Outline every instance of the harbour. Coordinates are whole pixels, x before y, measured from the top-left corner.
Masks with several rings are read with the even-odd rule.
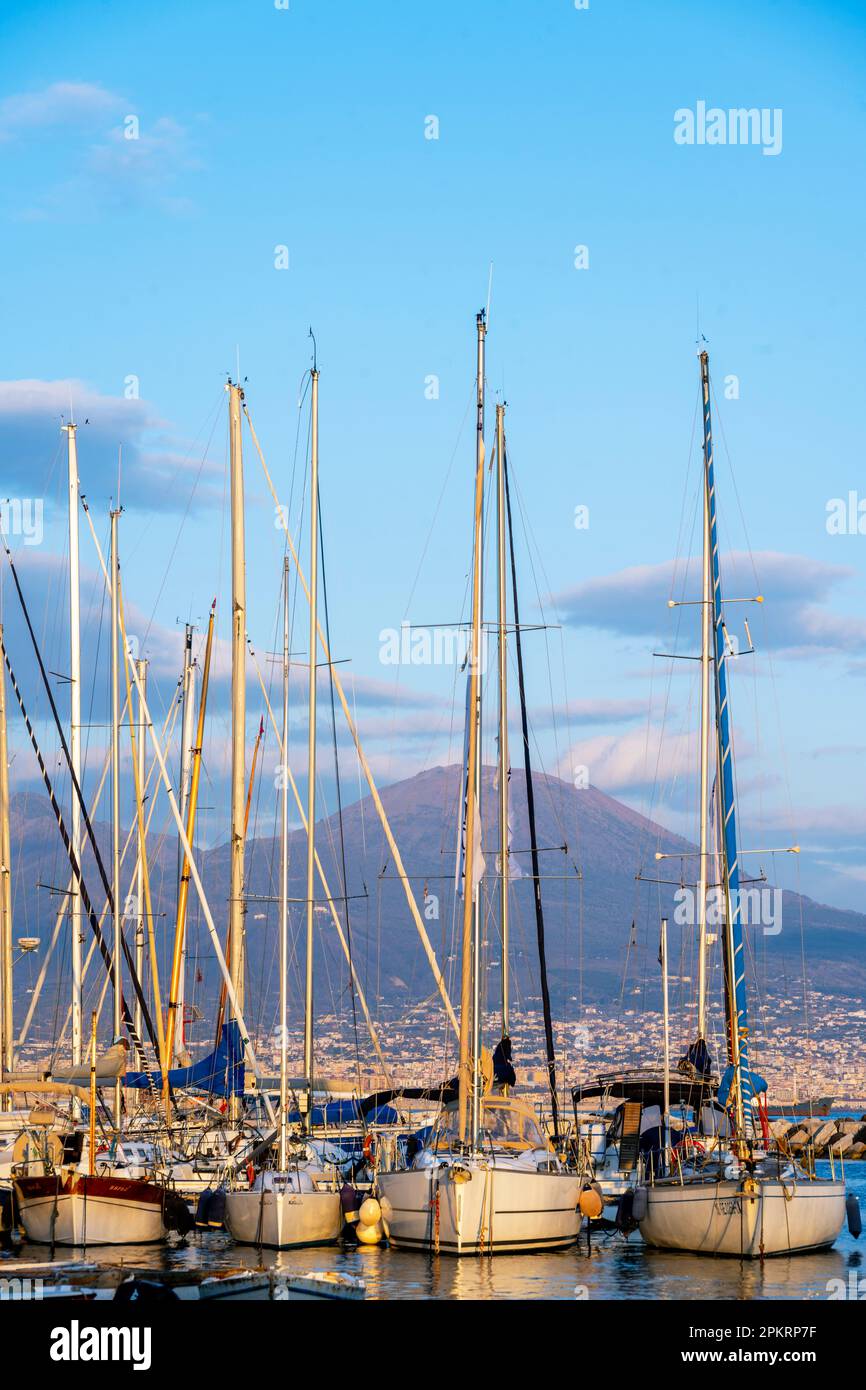
[[[380,1248],[259,1252],[239,1249],[222,1233],[193,1238],[181,1249],[126,1248],[122,1251],[73,1252],[84,1262],[111,1263],[153,1273],[190,1268],[206,1271],[267,1269],[301,1275],[327,1268],[363,1281],[367,1300],[455,1299],[619,1301],[818,1300],[849,1298],[852,1274],[860,1298],[863,1276],[858,1243],[844,1231],[833,1249],[813,1256],[770,1260],[757,1264],[702,1259],[688,1254],[650,1251],[634,1236],[628,1240],[610,1232],[592,1235],[589,1254],[584,1240],[575,1250],[529,1256],[511,1255],[466,1262],[441,1257],[418,1260],[412,1254]],[[0,1279],[27,1278],[27,1264],[43,1259],[51,1252],[33,1245],[17,1259],[0,1262]],[[849,1180],[866,1207],[866,1175],[849,1174]]]
[[[0,1309],[25,1305],[51,1362],[121,1361],[163,1376],[201,1339],[208,1357],[253,1347],[210,1326],[291,1327],[241,1304],[343,1305],[301,1327],[321,1354],[317,1319],[367,1318],[346,1305],[533,1305],[590,1304],[586,1326],[626,1362],[664,1344],[662,1371],[696,1360],[822,1362],[845,1304],[866,1300],[866,882],[861,693],[866,635],[858,495],[848,479],[862,352],[843,313],[862,210],[847,185],[824,189],[808,96],[765,91],[737,107],[749,49],[779,18],[737,4],[731,17],[681,15],[674,0],[621,41],[604,3],[557,4],[537,23],[513,0],[422,20],[383,4],[250,4],[241,41],[232,0],[218,0],[205,22],[158,2],[150,26],[79,0],[50,36],[33,0],[9,26],[27,81],[0,98],[11,311],[22,329],[0,365]],[[829,93],[866,43],[866,26],[845,11],[799,17],[786,38]],[[820,284],[792,310],[790,252],[778,234],[808,203],[822,223]],[[621,96],[648,106],[612,120],[610,160],[599,133],[572,148],[568,123],[590,132],[622,61]],[[728,66],[700,96],[682,88],[684,70],[710,77],[717,52]],[[652,75],[645,55],[660,23],[676,38]],[[480,96],[493,34],[498,83]],[[647,1331],[623,1337],[625,1304]],[[82,44],[87,19],[105,47]]]

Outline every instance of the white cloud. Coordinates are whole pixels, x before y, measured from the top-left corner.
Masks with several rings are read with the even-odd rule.
[[[143,511],[184,511],[200,471],[195,497],[197,504],[216,501],[223,495],[216,480],[223,472],[191,447],[185,453],[167,425],[147,401],[106,395],[75,379],[53,380],[26,379],[0,382],[0,431],[2,435],[2,468],[4,488],[12,495],[16,489],[30,494],[39,475],[39,460],[49,463],[59,449],[61,420],[69,420],[71,411],[79,423],[78,448],[82,491],[95,499],[105,499],[116,491],[118,444],[123,446],[122,501]]]
[[[23,132],[91,121],[117,111],[123,105],[123,99],[97,83],[60,81],[37,91],[13,94],[0,101],[0,140],[8,140]]]
[[[806,651],[832,653],[861,651],[866,643],[866,618],[836,614],[825,604],[837,588],[856,572],[849,567],[829,564],[806,556],[769,552],[732,552],[722,556],[723,589],[732,598],[750,598],[760,593],[765,601],[760,608],[739,607],[729,610],[729,615],[745,613],[755,637],[761,632],[761,644],[790,656]],[[676,565],[674,561],[631,567],[607,576],[596,577],[552,597],[570,626],[605,630],[627,637],[653,638],[672,633],[672,622],[682,627],[681,649],[697,624],[697,607],[676,609],[672,620],[667,601],[694,598],[699,588],[699,559],[693,557]],[[742,625],[737,615],[736,630]]]
[[[172,118],[162,117],[150,124],[142,122],[137,138],[130,139],[123,128],[113,128],[102,141],[91,148],[77,181],[82,188],[98,196],[101,201],[123,208],[142,202],[155,202],[168,211],[179,213],[191,211],[192,204],[189,198],[176,192],[176,185],[183,176],[201,167],[193,151],[188,131]]]
[[[575,742],[561,758],[557,768],[557,775],[567,782],[574,782],[579,770],[586,768],[591,785],[609,793],[652,787],[662,776],[667,783],[675,776],[689,781],[696,773],[696,739],[691,733],[664,736],[659,726],[631,730],[621,735],[602,734]]]
[[[23,198],[15,216],[28,221],[94,216],[94,209],[127,211],[148,203],[174,214],[188,213],[193,205],[184,186],[189,175],[200,167],[190,130],[168,115],[153,116],[97,83],[60,81],[38,91],[14,94],[0,103],[0,143],[48,132],[58,149],[57,175],[53,182],[50,174],[33,203]],[[76,132],[76,147],[71,152],[67,141],[60,140],[70,130]]]

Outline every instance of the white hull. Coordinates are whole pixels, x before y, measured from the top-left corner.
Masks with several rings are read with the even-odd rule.
[[[679,1182],[659,1182],[647,1188],[647,1213],[638,1225],[645,1242],[655,1247],[751,1259],[776,1255],[814,1251],[831,1246],[840,1234],[845,1218],[846,1191],[844,1181],[782,1181],[760,1178],[751,1194],[736,1180]]]
[[[128,1197],[122,1194],[124,1179],[112,1179],[110,1192],[97,1190],[98,1179],[73,1185],[65,1184],[66,1190],[28,1195],[26,1179],[18,1185],[18,1199],[21,1221],[29,1241],[63,1246],[132,1245],[156,1243],[165,1239],[167,1233],[159,1189],[154,1189],[155,1199],[142,1200],[132,1189],[140,1189],[145,1184],[132,1180]]]
[[[579,1237],[582,1221],[578,1207],[581,1185],[579,1177],[566,1173],[536,1171],[511,1165],[465,1160],[459,1165],[441,1165],[380,1174],[379,1183],[390,1242],[394,1246],[438,1251],[455,1255],[524,1252],[561,1248],[573,1244]],[[468,1181],[453,1181],[451,1175],[462,1171],[472,1173]]]
[[[343,1217],[339,1193],[323,1191],[301,1192],[275,1192],[271,1190],[239,1190],[226,1193],[225,1224],[233,1239],[239,1243],[278,1249],[334,1243],[342,1233]]]

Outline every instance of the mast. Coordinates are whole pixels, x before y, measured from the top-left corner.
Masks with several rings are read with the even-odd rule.
[[[497,448],[497,522],[498,550],[498,652],[499,674],[499,735],[498,739],[499,767],[500,890],[501,954],[501,1030],[503,1039],[509,1036],[509,826],[508,821],[510,768],[508,750],[507,656],[506,535],[504,452],[504,404],[496,404]]]
[[[186,824],[190,792],[190,778],[194,733],[196,668],[192,658],[193,626],[187,623],[185,627],[183,678],[182,734],[179,796],[179,807],[182,819]],[[179,1024],[174,1033],[174,1057],[169,1059],[169,1064],[185,1065],[186,1059],[184,1020],[186,960],[186,941],[184,935],[183,941],[177,999],[177,1017]],[[184,868],[185,855],[181,841],[178,836],[178,895]]]
[[[245,572],[244,499],[241,423],[242,391],[239,385],[229,383],[232,562],[232,681],[231,853],[229,948],[229,968],[234,992],[242,1011],[244,999],[244,929],[245,758],[246,691],[245,687],[246,615]]]
[[[70,849],[70,838],[32,722],[29,716],[0,631],[0,651],[51,806],[62,841],[80,892],[83,912],[93,933],[102,959],[113,985],[116,979],[114,961],[102,934],[101,919],[97,917],[83,875],[80,863]],[[45,693],[66,766],[70,767],[69,751],[62,723],[16,571],[7,551],[11,570],[22,612],[33,647]],[[108,906],[113,904],[113,892],[100,849],[77,779],[73,779],[85,829]],[[133,987],[141,1004],[144,1023],[152,1046],[158,1053],[159,1044],[135,968],[134,958],[122,934],[121,941]],[[123,998],[121,988],[121,1008],[124,1023],[141,1066],[147,1065],[141,1041],[135,1032],[134,1017]]]
[[[165,1053],[168,1060],[163,1079],[163,1086],[167,1113],[169,1100],[168,1073],[171,1057],[175,1052],[176,1024],[178,1016],[182,966],[185,955],[185,937],[191,867],[190,855],[187,851],[194,841],[200,777],[215,621],[215,600],[209,618],[206,641],[201,691],[192,760],[189,790],[187,801],[185,832],[183,817],[180,808],[177,822],[180,843],[184,851],[179,885],[167,1013]]]
[[[523,753],[535,915],[548,1076],[554,1141],[558,1146],[560,1133],[555,1044],[546,959],[545,931],[531,755],[525,685],[519,599],[510,494],[506,454],[504,459],[505,492],[512,577],[512,596]]]
[[[455,1034],[459,1033],[459,1024],[412,888],[411,880],[407,874],[371,769],[362,744],[337,667],[331,666],[330,675],[344,715],[360,766],[366,780],[407,904],[433,976],[449,1022]],[[283,529],[296,574],[305,595],[309,601],[309,585],[278,497],[248,411],[245,405],[244,410],[256,450]],[[325,664],[330,663],[330,647],[324,630],[320,623],[318,633]]]
[[[70,758],[74,777],[81,786],[81,688],[80,609],[79,520],[79,478],[78,474],[76,425],[71,423],[64,427],[67,439],[68,490],[70,655]],[[71,942],[72,1005],[71,1020],[72,1062],[76,1067],[82,1063],[82,941],[81,896],[74,874],[69,899]],[[72,851],[80,864],[82,843],[80,806],[73,786],[71,796],[70,819],[70,837]]]
[[[482,895],[480,881],[474,899],[472,964],[473,968],[472,988],[473,998],[472,1012],[473,1024],[472,1053],[472,1118],[471,1139],[472,1149],[477,1148],[481,1116],[481,1053],[482,1049],[481,988],[481,921]],[[484,538],[482,514],[478,540],[481,554],[479,564],[478,642],[475,647],[478,673],[475,718],[478,733],[475,764],[476,804],[475,818],[478,826],[479,855],[481,859],[481,807],[483,758],[482,741],[481,628],[483,617],[484,589],[483,556]],[[483,313],[478,316],[477,391],[477,415],[476,438],[478,465],[483,473],[484,465],[485,357],[486,317]]]
[[[289,561],[287,555],[284,559],[283,591],[282,716],[282,751],[283,765],[281,773],[280,906],[280,1097],[279,1171],[284,1172],[287,1164],[287,1094],[288,1090],[287,1003],[288,939],[288,798],[289,792],[287,770],[288,761],[289,657]]]
[[[138,864],[136,874],[136,895],[137,917],[135,943],[135,963],[137,976],[143,987],[145,942],[148,926],[145,915],[144,870],[146,847],[142,833],[143,825],[139,818],[138,847]],[[147,663],[144,659],[136,662],[139,679],[138,722],[138,737],[136,745],[136,753],[138,765],[138,786],[143,791],[146,775],[146,739],[143,700],[146,691]],[[142,1036],[142,1013],[140,1000],[136,998],[134,1014],[136,1035]]]
[[[90,1057],[89,1088],[89,1143],[88,1148],[89,1176],[93,1177],[95,1173],[96,1149],[96,1125],[97,1091],[96,1081],[97,1069],[97,1010],[93,1010],[91,1016]]]
[[[725,997],[729,1061],[733,1072],[729,1094],[732,1098],[737,1132],[741,1140],[752,1134],[751,1111],[753,1087],[749,1061],[749,1033],[743,932],[741,916],[738,852],[730,712],[727,679],[727,656],[719,562],[708,353],[702,350],[700,357],[703,422],[704,482],[709,520],[713,614],[715,691],[715,705],[718,749],[721,863],[725,895]]]
[[[478,802],[479,765],[481,605],[482,600],[484,453],[483,437],[484,415],[484,352],[486,327],[484,311],[477,315],[477,398],[476,453],[470,669],[467,713],[468,727],[468,750],[466,776],[461,977],[461,998],[458,1085],[458,1114],[460,1143],[466,1143],[468,1114],[471,1104],[470,1141],[473,1148],[476,1144],[479,1118],[477,1074],[480,1035],[477,944],[478,938],[480,892],[476,892],[474,877],[475,829],[480,817]]]
[[[13,1069],[14,1028],[13,959],[13,934],[11,891],[11,861],[10,808],[8,769],[8,748],[5,667],[0,662],[0,1080]],[[12,1092],[2,1098],[1,1109],[12,1110]],[[3,636],[3,628],[0,624],[0,642]]]
[[[114,968],[113,1014],[113,1040],[120,1038],[122,1025],[122,974],[121,961],[123,940],[120,865],[120,751],[119,732],[120,720],[119,685],[118,521],[119,508],[110,511],[111,528],[110,586],[111,596],[111,736],[112,771],[112,901],[114,936],[113,952]],[[120,1129],[122,1114],[122,1099],[121,1080],[117,1078],[114,1089],[114,1121],[116,1129]]]
[[[709,810],[709,775],[710,753],[709,728],[711,704],[710,676],[711,672],[711,606],[712,602],[709,501],[708,489],[705,484],[702,489],[703,499],[703,531],[702,554],[700,688],[700,847],[698,901],[699,956],[698,965],[697,1038],[705,1039],[706,1025],[707,942],[707,902],[708,872],[710,851],[708,830]]]
[[[310,497],[311,509],[310,532],[310,617],[309,640],[307,847],[306,874],[306,933],[304,1055],[304,1072],[307,1086],[308,1116],[312,1110],[313,1084],[313,999],[314,903],[316,789],[316,686],[318,627],[317,603],[318,591],[318,394],[319,373],[315,365],[311,372],[311,456]],[[283,755],[287,761],[288,749],[284,742]]]
[[[663,1091],[664,1099],[664,1109],[663,1124],[665,1164],[670,1150],[670,1049],[669,1026],[669,985],[668,962],[668,920],[665,916],[661,921],[661,939],[660,948],[663,982],[663,1047],[664,1081]]]

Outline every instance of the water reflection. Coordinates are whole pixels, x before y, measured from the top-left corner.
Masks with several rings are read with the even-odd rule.
[[[276,1267],[298,1273],[333,1268],[365,1278],[369,1297],[379,1299],[533,1299],[744,1300],[827,1299],[830,1279],[848,1280],[849,1272],[863,1268],[863,1253],[845,1230],[833,1250],[818,1254],[744,1263],[735,1260],[649,1250],[635,1234],[628,1241],[616,1234],[595,1236],[588,1250],[585,1238],[574,1250],[538,1255],[512,1255],[459,1259],[368,1247],[271,1252],[236,1246],[226,1234],[213,1232],[191,1237],[187,1246],[102,1248],[55,1252],[58,1259],[81,1258],[147,1268],[199,1267],[212,1271],[216,1269]],[[851,1166],[846,1175],[866,1211],[866,1166],[855,1172]],[[49,1248],[26,1244],[19,1258],[30,1261],[50,1259]],[[11,1261],[0,1261],[0,1272],[10,1272]]]

